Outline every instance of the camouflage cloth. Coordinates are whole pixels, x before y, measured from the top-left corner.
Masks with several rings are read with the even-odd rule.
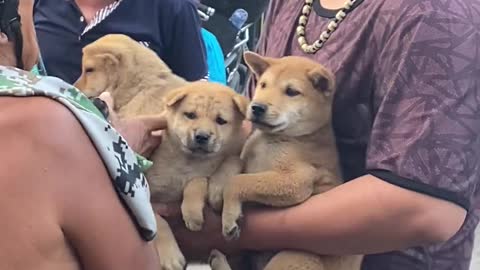
[[[156,223],[153,210],[150,203],[150,196],[149,187],[143,172],[151,166],[151,162],[135,154],[121,136],[106,120],[98,109],[90,102],[88,98],[71,85],[59,79],[52,77],[41,77],[34,74],[13,68],[0,66],[0,96],[14,96],[18,97],[43,96],[51,98],[61,103],[70,110],[81,124],[103,160],[118,194],[130,211],[140,233],[145,240],[152,240],[156,233]]]

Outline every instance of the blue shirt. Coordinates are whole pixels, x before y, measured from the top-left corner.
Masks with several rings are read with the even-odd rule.
[[[206,54],[208,66],[209,81],[214,82],[221,83],[219,84],[227,85],[226,71],[223,52],[221,47],[215,35],[205,29],[202,29],[202,33],[203,39],[206,49]]]
[[[81,73],[82,48],[108,33],[119,33],[127,35],[153,50],[164,60],[174,73],[190,81],[201,79],[206,77],[208,73],[204,45],[201,34],[201,26],[195,3],[191,0],[119,0],[99,11],[88,26],[74,0],[35,0],[34,20],[41,53],[48,75],[58,77],[70,83],[75,82]]]

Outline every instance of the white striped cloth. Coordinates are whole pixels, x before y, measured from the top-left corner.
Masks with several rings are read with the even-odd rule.
[[[118,0],[114,2],[96,12],[93,19],[86,27],[82,33],[82,36],[93,28],[100,23],[112,13],[119,5],[122,1],[123,0]]]

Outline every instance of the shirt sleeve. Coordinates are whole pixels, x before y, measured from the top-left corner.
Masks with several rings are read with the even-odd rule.
[[[437,12],[404,19],[389,37],[379,59],[377,74],[376,91],[373,98],[376,113],[368,146],[366,168],[369,173],[397,186],[449,201],[469,210],[479,184],[480,178],[480,46],[478,40],[478,29],[474,22],[477,19]]]
[[[201,31],[201,24],[199,16],[197,12],[196,4],[191,0],[175,0],[173,10],[174,14],[170,17],[173,21],[171,24],[171,37],[168,48],[168,53],[165,60],[174,73],[184,78],[189,81],[193,81],[207,78],[208,74],[205,47]]]

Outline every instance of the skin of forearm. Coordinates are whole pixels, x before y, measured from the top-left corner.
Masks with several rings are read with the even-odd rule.
[[[286,209],[266,210],[247,210],[242,228],[242,234],[239,242],[242,248],[254,250],[268,250],[289,249],[302,250],[318,254],[331,255],[360,254],[368,254],[385,252],[446,241],[456,233],[464,222],[466,215],[466,211],[458,206],[451,203],[394,186],[370,175],[365,175],[325,193],[313,197],[300,205]]]

